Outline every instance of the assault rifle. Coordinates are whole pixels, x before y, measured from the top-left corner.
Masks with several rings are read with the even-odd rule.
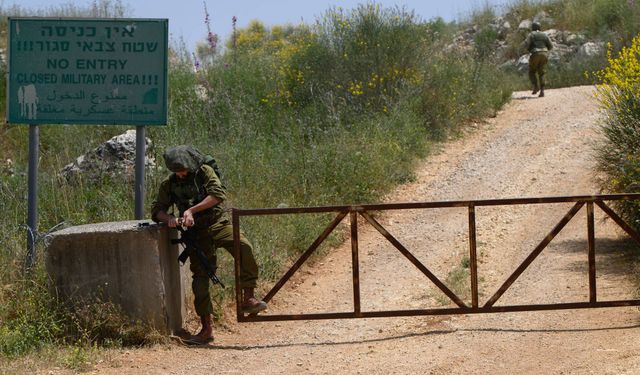
[[[183,264],[185,263],[188,257],[192,254],[194,254],[205,270],[208,276],[212,281],[214,285],[219,284],[224,290],[225,286],[215,274],[214,270],[203,251],[198,245],[195,235],[195,231],[189,230],[185,230],[182,226],[182,221],[180,218],[176,228],[180,233],[180,238],[171,240],[171,244],[181,244],[184,246],[184,250],[179,254],[178,260]]]

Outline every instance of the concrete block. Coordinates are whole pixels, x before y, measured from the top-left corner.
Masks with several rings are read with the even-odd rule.
[[[188,267],[180,267],[177,259],[179,250],[178,246],[170,244],[170,238],[177,238],[176,231],[149,221],[122,221],[75,226],[53,233],[46,251],[46,268],[60,296],[71,301],[89,298],[99,293],[102,297],[121,306],[130,317],[149,323],[161,332],[170,333],[175,332],[181,327],[186,316],[185,301],[190,290],[185,272],[189,273]],[[189,291],[185,290],[186,284]]]

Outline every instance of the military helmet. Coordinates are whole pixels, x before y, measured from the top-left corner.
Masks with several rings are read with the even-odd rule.
[[[173,172],[177,172],[182,170],[186,170],[194,174],[204,162],[204,156],[196,149],[188,145],[181,145],[172,148],[168,148],[163,155],[167,169]]]
[[[539,31],[541,28],[541,24],[539,22],[535,21],[534,21],[531,26],[531,29],[534,31]]]

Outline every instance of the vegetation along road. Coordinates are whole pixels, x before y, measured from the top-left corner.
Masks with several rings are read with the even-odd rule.
[[[640,372],[640,311],[633,307],[428,317],[385,318],[237,324],[230,306],[225,323],[216,328],[214,344],[199,348],[187,348],[172,344],[113,352],[91,372],[109,374],[188,374],[212,372],[223,374],[360,373],[364,374],[413,373],[429,374],[476,373],[632,374]],[[549,90],[546,98],[531,97],[528,92],[514,92],[513,99],[496,117],[475,127],[468,135],[448,142],[419,166],[416,180],[386,197],[388,202],[430,201],[596,194],[593,146],[601,137],[598,131],[599,113],[591,86]],[[477,209],[480,303],[486,301],[572,206],[563,204],[482,208]],[[582,209],[499,301],[496,305],[588,301],[586,209]],[[468,249],[466,209],[391,211],[380,216],[378,220],[431,270],[455,290],[469,289],[465,259]],[[444,307],[448,302],[426,278],[374,230],[362,222],[360,237],[362,311]],[[269,313],[334,312],[352,310],[350,242],[300,271],[271,302]],[[598,298],[602,300],[635,298],[630,242],[625,234],[597,208],[596,213],[596,247]]]

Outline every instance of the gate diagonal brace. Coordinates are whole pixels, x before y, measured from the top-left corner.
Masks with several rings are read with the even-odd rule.
[[[340,223],[346,216],[348,212],[340,212],[317,238],[312,244],[299,258],[294,264],[285,274],[263,298],[264,302],[268,303],[304,263],[317,249],[322,243]],[[258,314],[249,314],[249,316],[255,316]]]
[[[392,235],[366,211],[361,211],[360,214],[393,245],[412,263],[426,276],[443,292],[455,303],[462,308],[468,308],[468,306],[453,292],[430,271],[412,254]]]
[[[582,207],[586,202],[577,202],[562,219],[540,243],[496,292],[486,303],[483,308],[491,308],[495,303],[517,279],[547,246],[560,232]]]
[[[629,225],[626,222],[601,200],[596,200],[595,203],[612,219],[628,234],[640,245],[640,234],[636,231]]]

